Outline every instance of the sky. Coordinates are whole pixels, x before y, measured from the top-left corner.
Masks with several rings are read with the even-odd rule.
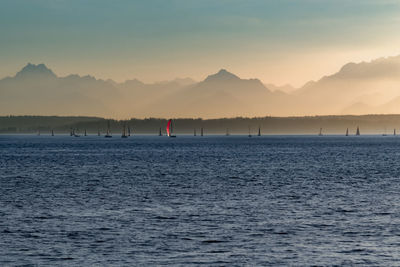
[[[301,85],[310,80],[315,80],[339,70],[341,66],[349,62],[369,61],[375,58],[400,55],[400,1],[395,0],[199,0],[29,0],[0,0],[0,77],[11,76],[29,62],[36,64],[44,63],[61,77],[69,74],[92,75],[98,78],[120,81],[136,78],[145,82],[161,81],[187,77],[200,80],[224,67],[242,78],[258,78],[267,83]]]

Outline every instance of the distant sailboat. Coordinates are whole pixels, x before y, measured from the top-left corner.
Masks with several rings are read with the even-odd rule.
[[[261,128],[259,126],[258,132],[258,136],[261,136]]]
[[[70,136],[73,136],[73,128],[71,126],[70,131]]]
[[[129,125],[128,128],[128,136],[131,136],[131,131]]]
[[[387,136],[387,130],[385,126],[384,133],[383,132],[382,136]]]
[[[98,136],[102,135],[101,134],[99,129],[98,132]]]
[[[40,130],[38,130],[37,133],[38,136],[40,136]]]
[[[106,138],[111,138],[112,136],[110,130],[110,123],[108,120],[107,127],[107,131],[105,137]]]
[[[203,136],[203,128],[201,128],[201,136]]]
[[[176,135],[173,135],[172,119],[170,119],[167,124],[166,130],[167,132],[167,136],[170,137],[176,137]]]
[[[226,131],[226,136],[229,136],[230,135],[229,130],[229,128],[227,128]]]
[[[87,136],[87,132],[85,128],[84,135],[85,136]]]
[[[196,136],[196,128],[194,128],[194,136]]]
[[[74,128],[73,131],[73,136],[76,137],[80,137],[80,136],[75,130]]]
[[[252,137],[251,132],[251,128],[249,125],[248,130],[248,136],[249,138]]]
[[[51,136],[54,136],[54,130],[51,131]]]
[[[121,138],[127,138],[128,136],[126,132],[126,125],[124,124],[122,133]]]
[[[159,136],[162,136],[161,126],[159,129]]]
[[[322,129],[321,127],[318,135],[320,136],[324,135],[322,133]]]
[[[348,128],[347,128],[345,136],[349,136],[349,132]]]
[[[394,129],[393,134],[395,137],[396,135],[396,129]]]
[[[356,136],[360,136],[360,131],[358,125],[357,127]]]

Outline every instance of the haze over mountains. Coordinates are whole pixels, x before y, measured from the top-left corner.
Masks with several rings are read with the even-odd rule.
[[[266,85],[257,79],[243,79],[223,69],[199,82],[187,78],[150,84],[146,84],[136,79],[118,83],[114,81],[97,79],[91,76],[70,75],[65,77],[59,77],[43,64],[36,65],[28,64],[13,77],[8,77],[0,80],[0,115],[86,115],[118,118],[171,117],[195,117],[210,118],[244,116],[282,116],[390,113],[400,113],[400,56],[395,57],[382,58],[368,62],[346,64],[336,73],[314,82],[310,82],[299,88],[294,88],[288,85],[279,87],[271,84]]]

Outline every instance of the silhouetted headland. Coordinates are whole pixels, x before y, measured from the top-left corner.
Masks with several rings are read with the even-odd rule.
[[[174,119],[174,133],[179,134],[188,134],[192,135],[196,128],[200,133],[203,128],[204,135],[211,134],[226,134],[228,128],[230,135],[241,134],[248,134],[257,135],[259,130],[263,135],[286,134],[306,134],[317,135],[322,127],[324,134],[333,134],[344,135],[348,128],[349,135],[355,135],[358,126],[362,134],[382,134],[385,129],[395,129],[400,127],[400,115],[363,115],[359,116],[347,115],[345,116],[316,116],[294,117],[266,117],[246,118],[242,117],[232,118],[210,119],[191,118],[181,119]],[[24,134],[33,133],[50,134],[53,132],[56,134],[69,134],[72,128],[79,132],[87,131],[88,134],[96,134],[100,133],[105,134],[109,125],[111,133],[122,133],[123,130],[128,128],[132,135],[139,134],[152,134],[156,135],[165,134],[168,119],[157,118],[119,120],[108,119],[97,117],[83,117],[45,116],[0,116],[0,133],[7,134],[23,133]],[[249,127],[251,130],[249,134]]]

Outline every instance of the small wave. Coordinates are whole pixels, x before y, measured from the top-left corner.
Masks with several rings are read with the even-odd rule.
[[[226,241],[216,240],[205,240],[201,242],[204,243],[209,244],[218,243],[222,243]]]

